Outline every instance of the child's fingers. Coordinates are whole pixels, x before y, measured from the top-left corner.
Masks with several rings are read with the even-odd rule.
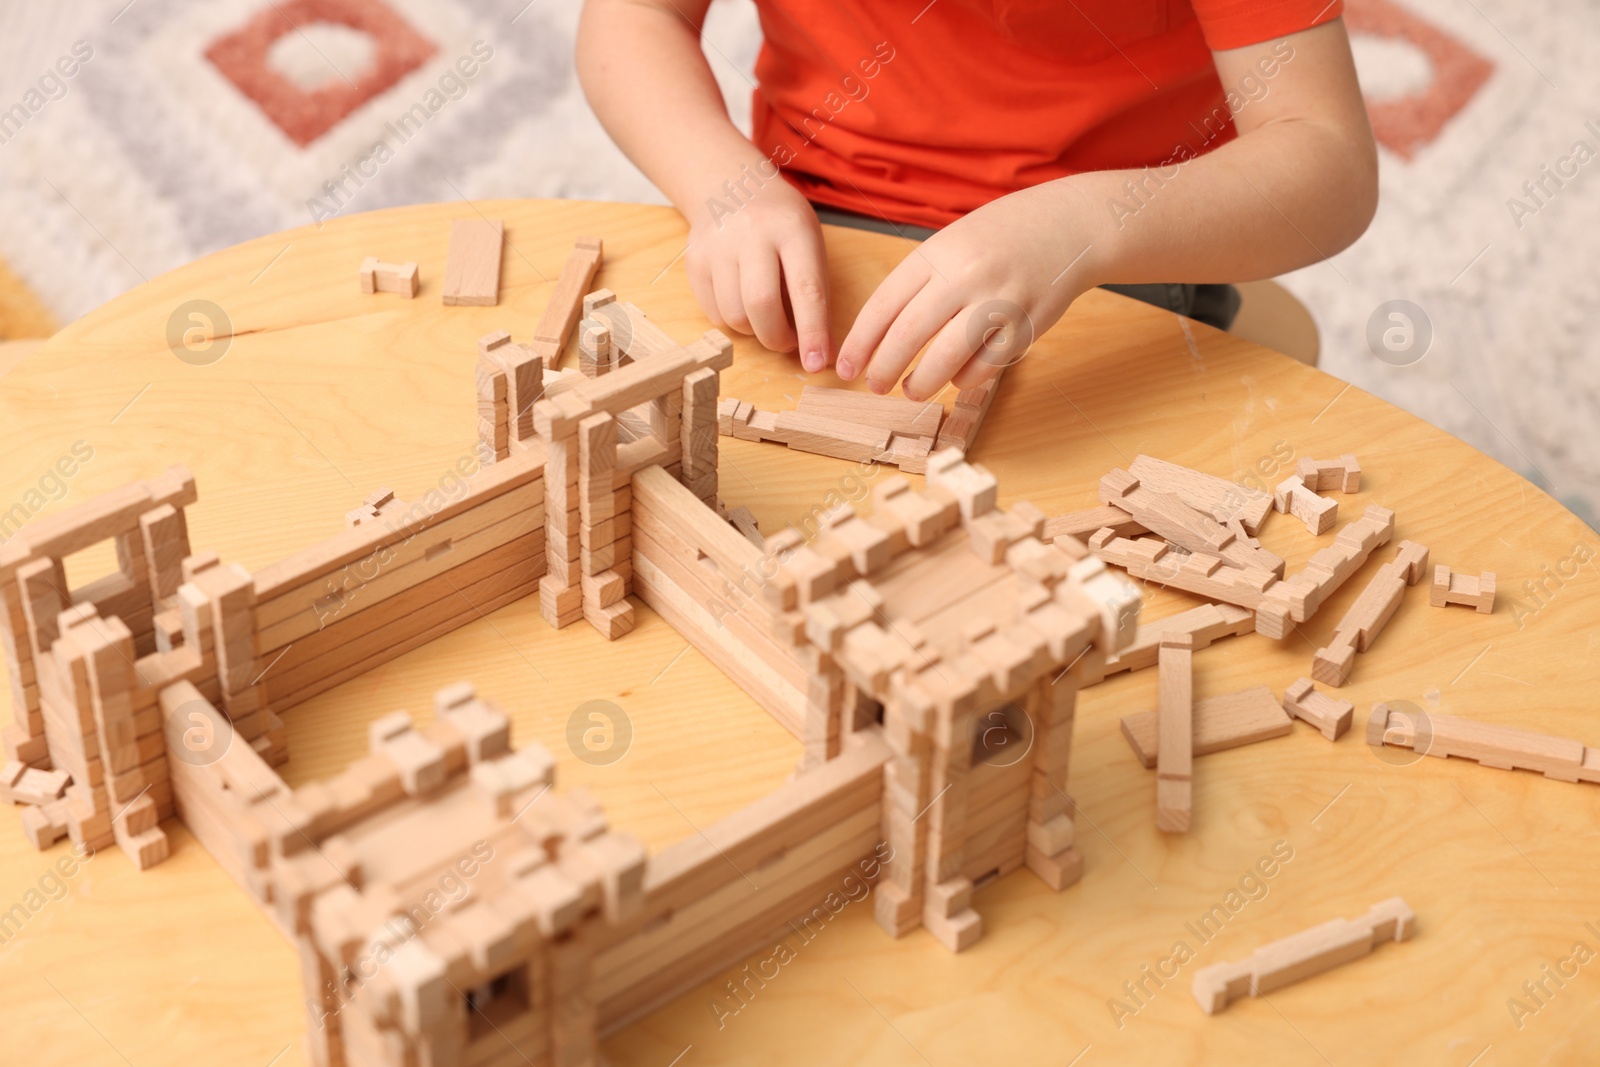
[[[983,359],[981,355],[969,359],[951,379],[956,388],[961,390],[970,389],[982,384],[999,373],[1007,364],[998,363]]]
[[[780,249],[781,266],[791,305],[802,366],[810,373],[825,368],[831,358],[831,341],[824,254],[819,233],[811,233],[804,239],[791,242]]]
[[[925,286],[910,301],[895,319],[866,370],[865,376],[871,389],[879,394],[889,392],[922,348],[950,319],[959,304],[949,296],[945,286]]]
[[[912,372],[903,383],[902,392],[909,400],[926,401],[971,364],[971,357],[977,346],[966,326],[975,310],[970,306],[960,310],[943,325],[934,338]]]
[[[869,363],[895,319],[926,283],[926,270],[909,257],[900,263],[869,297],[840,347],[837,362],[837,372],[842,379],[851,380]]]
[[[752,333],[751,325],[743,302],[738,261],[730,257],[721,260],[712,266],[712,276],[717,304],[723,320],[729,329],[748,335]]]
[[[687,273],[690,286],[697,302],[703,311],[716,327],[726,330],[728,327],[720,312],[714,285],[709,271],[704,264],[697,261],[690,261],[687,265]]]
[[[762,345],[772,351],[791,351],[795,346],[795,338],[784,310],[778,259],[773,249],[765,245],[740,258],[739,278],[742,303],[754,333]]]

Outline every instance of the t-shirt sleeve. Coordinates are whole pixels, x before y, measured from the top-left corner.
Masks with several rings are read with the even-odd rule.
[[[1340,17],[1343,11],[1343,0],[1232,0],[1193,0],[1193,8],[1209,48],[1215,52],[1238,48],[1312,28]]]

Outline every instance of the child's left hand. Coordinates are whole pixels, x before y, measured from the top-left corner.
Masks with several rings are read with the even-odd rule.
[[[864,374],[873,393],[889,392],[925,344],[929,348],[902,386],[905,397],[927,401],[949,381],[965,389],[979,384],[1022,356],[1029,344],[1057,321],[1076,297],[1095,284],[1090,275],[1102,252],[1086,219],[1086,198],[1064,187],[1064,179],[1003,196],[948,225],[906,256],[868,299],[838,351],[837,374],[847,381]]]

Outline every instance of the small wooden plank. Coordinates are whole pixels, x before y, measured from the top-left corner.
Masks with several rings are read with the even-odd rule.
[[[1257,632],[1274,639],[1280,639],[1288,633],[1288,621],[1302,622],[1314,615],[1324,601],[1366,562],[1372,551],[1389,541],[1394,531],[1395,519],[1393,511],[1371,504],[1363,514],[1339,531],[1332,546],[1317,551],[1300,571],[1267,590],[1264,603],[1257,606]]]
[[[1255,610],[1267,603],[1269,590],[1278,582],[1271,573],[1259,570],[1244,570],[1226,566],[1214,554],[1173,552],[1165,542],[1148,538],[1133,540],[1113,536],[1110,528],[1099,532],[1090,541],[1090,550],[1104,562],[1124,568],[1130,575],[1159,585],[1180,589],[1211,599]]]
[[[1350,920],[1336,919],[1257,948],[1248,959],[1211,964],[1194,973],[1192,993],[1208,1015],[1218,1012],[1239,996],[1264,994],[1369,954],[1376,944],[1391,940],[1404,942],[1414,934],[1415,914],[1400,896],[1376,903],[1366,915]]]
[[[576,241],[559,277],[555,288],[534,332],[534,346],[547,370],[559,366],[562,352],[582,311],[583,297],[589,291],[602,260],[603,245],[600,237],[580,237]]]
[[[1288,714],[1303,719],[1317,728],[1328,741],[1335,741],[1347,731],[1352,723],[1354,707],[1350,702],[1336,699],[1316,690],[1312,679],[1302,677],[1287,688],[1283,700],[1283,708]]]
[[[442,299],[445,306],[495,306],[498,302],[503,244],[503,221],[475,218],[452,220]]]
[[[776,430],[782,440],[792,449],[844,459],[863,461],[871,460],[888,449],[891,431],[874,426],[809,415],[795,411],[776,413]]]
[[[1224,603],[1203,605],[1162,619],[1146,621],[1142,618],[1131,643],[1120,652],[1107,658],[1101,677],[1125,670],[1138,670],[1156,665],[1161,638],[1166,634],[1187,633],[1194,639],[1194,650],[1203,649],[1222,637],[1243,635],[1254,631],[1254,614],[1235,605]]]
[[[1169,542],[1190,552],[1211,554],[1240,569],[1265,571],[1278,578],[1283,577],[1285,565],[1281,558],[1263,549],[1250,547],[1209,514],[1192,507],[1177,495],[1148,488],[1127,470],[1114,469],[1100,480],[1098,489],[1101,503],[1118,507]]]
[[[1296,473],[1310,490],[1317,493],[1338,492],[1349,494],[1359,492],[1361,470],[1355,456],[1351,454],[1345,454],[1333,460],[1318,460],[1307,457],[1299,460],[1296,466]]]
[[[1274,504],[1270,494],[1236,484],[1225,479],[1145,455],[1138,455],[1129,466],[1129,472],[1150,489],[1175,495],[1191,507],[1208,514],[1221,524],[1238,517],[1250,535],[1256,534]]]
[[[1366,652],[1397,609],[1406,585],[1416,583],[1427,566],[1428,548],[1410,541],[1400,541],[1395,559],[1381,567],[1340,621],[1327,645],[1317,650],[1313,659],[1312,678],[1338,688],[1348,681],[1355,652]]]
[[[1289,514],[1305,523],[1311,533],[1319,536],[1331,530],[1337,520],[1337,501],[1319,495],[1308,487],[1298,474],[1285,480],[1275,487],[1273,498],[1275,510]]]
[[[1131,515],[1116,506],[1105,505],[1047,518],[1041,539],[1052,543],[1057,537],[1072,536],[1086,544],[1091,536],[1101,529],[1110,528],[1116,537],[1133,538],[1148,532],[1147,528],[1133,519]]]
[[[945,414],[939,403],[913,401],[903,397],[881,396],[866,391],[811,385],[804,385],[797,409],[800,413],[840,421],[861,423],[911,437],[935,437]]]
[[[1159,698],[1157,729],[1159,748],[1156,754],[1157,774],[1157,829],[1170,832],[1185,832],[1190,828],[1192,813],[1192,765],[1194,736],[1192,690],[1192,660],[1193,638],[1187,634],[1164,634],[1159,648],[1158,684]]]
[[[1367,725],[1367,742],[1374,746],[1390,745],[1412,748],[1439,758],[1457,756],[1497,769],[1533,771],[1561,781],[1600,783],[1600,751],[1575,740],[1502,725],[1427,713],[1418,714],[1383,703],[1375,704]]]
[[[1192,756],[1200,756],[1287,735],[1292,731],[1292,720],[1279,704],[1268,686],[1258,685],[1238,692],[1200,699],[1193,705]],[[1153,769],[1157,766],[1160,741],[1157,710],[1150,710],[1123,717],[1121,723],[1123,735],[1144,767]]]

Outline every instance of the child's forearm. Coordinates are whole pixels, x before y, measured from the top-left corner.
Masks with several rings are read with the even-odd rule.
[[[687,280],[701,307],[716,325],[754,336],[769,350],[799,351],[806,370],[818,370],[833,358],[825,254],[818,218],[804,197],[784,181],[766,183],[760,196],[741,201],[736,212],[720,201],[724,184],[771,165],[757,148],[734,127],[698,41],[710,0],[586,0],[579,29],[576,66],[589,103],[615,141],[687,218],[689,239],[682,254]]]
[[[1088,173],[1057,181],[1053,193],[1072,205],[1070,218],[1086,219],[1089,225],[1067,236],[1061,252],[1071,258],[1090,245],[1081,266],[1093,284],[1151,282],[1229,282],[1267,278],[1323,260],[1351,245],[1367,227],[1376,203],[1376,162],[1368,142],[1317,122],[1289,121],[1260,128],[1203,157],[1179,165],[1141,170]]]
[[[756,165],[763,160],[758,149],[736,129],[728,117],[719,88],[700,48],[699,35],[708,0],[589,0],[582,12],[577,41],[577,71],[589,103],[615,142],[688,218],[703,209],[706,199],[746,163]]]
[[[1160,165],[1142,171],[1085,173],[1015,192],[984,205],[930,237],[915,257],[907,257],[870,296],[838,351],[837,371],[846,381],[862,375],[876,392],[891,389],[915,359],[917,366],[904,383],[905,396],[924,401],[948,382],[969,389],[1019,357],[1009,346],[1019,339],[1023,348],[1057,321],[1077,296],[1098,283],[1227,282],[1266,277],[1329,257],[1357,239],[1371,218],[1377,199],[1376,155],[1343,23],[1337,19],[1281,39],[1213,54],[1239,138],[1189,163]]]
[[[1085,242],[1100,245],[1084,256],[1092,282],[1231,282],[1268,277],[1311,264],[1341,251],[1361,235],[1376,209],[1377,155],[1342,23],[1335,21],[1281,40],[1215,54],[1220,81],[1239,106],[1234,117],[1238,139],[1192,161],[1138,170],[1082,174],[1062,181],[1059,195],[1072,198],[1086,223]]]

